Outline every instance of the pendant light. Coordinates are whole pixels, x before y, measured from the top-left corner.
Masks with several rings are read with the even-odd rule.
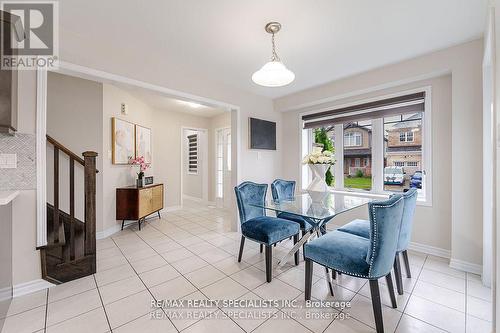
[[[271,22],[265,25],[265,31],[272,35],[272,54],[271,61],[266,64],[252,75],[252,81],[259,85],[267,87],[278,87],[288,85],[295,79],[295,74],[287,68],[281,61],[276,52],[275,43],[275,34],[281,30],[281,24],[277,22]]]

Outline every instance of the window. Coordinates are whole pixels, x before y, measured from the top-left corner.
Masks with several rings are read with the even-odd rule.
[[[371,143],[372,125],[372,120],[367,121],[356,121],[343,124],[344,136],[344,147],[343,151],[344,159],[344,187],[347,188],[368,191],[372,189],[372,176],[371,169],[368,165],[367,161],[371,159],[372,151]],[[366,145],[363,141],[364,136],[368,139]]]
[[[418,92],[385,98],[321,112],[302,115],[304,127],[302,146],[304,155],[312,149],[311,142],[304,139],[319,128],[327,128],[332,132],[331,137],[341,137],[342,141],[335,144],[335,158],[338,166],[331,168],[337,180],[333,187],[340,190],[367,191],[374,193],[402,192],[415,187],[419,194],[419,202],[431,203],[430,168],[431,147],[430,142],[430,131],[425,130],[430,127],[430,96],[430,87]],[[303,175],[309,172],[307,168],[302,168],[303,189],[307,187],[309,179]]]
[[[223,130],[221,129],[222,130],[217,130],[217,149],[216,156],[217,160],[216,164],[217,168],[216,173],[216,197],[219,198],[223,198],[223,169],[224,159],[223,152],[224,148],[223,135]]]
[[[187,135],[188,143],[188,173],[191,174],[197,174],[198,172],[198,136],[197,134]]]
[[[411,131],[407,132],[400,132],[400,142],[413,142],[414,138],[413,132]]]
[[[420,137],[421,138],[423,113],[420,112],[416,113],[395,115],[384,118],[384,139],[387,143],[384,150],[384,190],[394,192],[403,192],[411,187],[422,188],[422,184],[421,180],[416,180],[415,174],[419,169],[419,163],[422,159],[422,149]],[[390,171],[392,167],[399,167],[401,174],[396,174]],[[403,145],[399,144],[402,142],[406,143]],[[399,135],[399,142],[396,141]]]
[[[346,132],[348,133],[344,133],[344,146],[347,147],[361,146],[362,144],[362,137],[361,133],[357,132]]]
[[[227,144],[226,146],[227,150],[227,170],[230,171],[231,171],[231,135],[229,132],[226,136]]]

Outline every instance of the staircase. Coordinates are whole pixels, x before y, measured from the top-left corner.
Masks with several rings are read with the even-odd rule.
[[[59,284],[96,273],[96,172],[96,161],[97,153],[89,151],[83,153],[83,159],[47,134],[47,142],[54,147],[54,184],[46,184],[54,187],[54,194],[53,205],[47,203],[47,245],[40,247],[41,255],[42,278],[52,283]],[[62,152],[69,157],[69,212],[62,211],[59,207],[60,192],[59,187],[59,156]],[[84,222],[75,217],[75,164],[84,168]]]

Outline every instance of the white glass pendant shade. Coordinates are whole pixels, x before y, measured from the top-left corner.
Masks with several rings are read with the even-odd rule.
[[[288,69],[286,67],[282,62],[278,61],[272,61],[267,63],[259,70],[255,72],[252,76],[252,81],[259,85],[269,87],[278,87],[287,85],[294,81],[295,77],[294,73]]]

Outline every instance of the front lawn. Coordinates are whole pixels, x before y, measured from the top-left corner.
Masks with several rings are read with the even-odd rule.
[[[354,188],[359,189],[370,190],[372,186],[372,181],[371,177],[345,177],[344,180],[344,186],[347,188]]]

